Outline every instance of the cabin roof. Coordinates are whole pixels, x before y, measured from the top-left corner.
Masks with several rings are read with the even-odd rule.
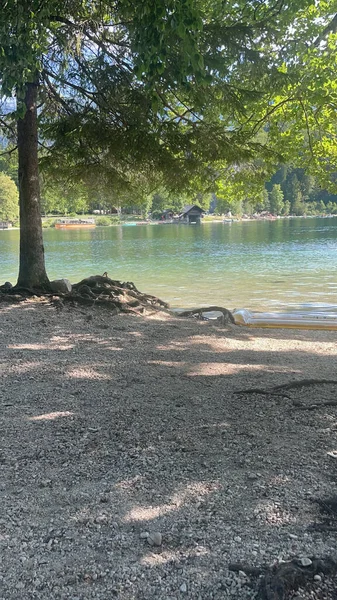
[[[181,216],[183,216],[187,214],[193,210],[195,210],[201,214],[203,212],[204,212],[202,208],[199,207],[201,206],[195,205],[187,205],[182,209]]]

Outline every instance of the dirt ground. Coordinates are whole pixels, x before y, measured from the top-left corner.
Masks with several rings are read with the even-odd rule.
[[[274,387],[307,379],[337,380],[336,332],[289,330],[264,330],[217,326],[211,323],[160,315],[145,318],[125,315],[110,317],[106,310],[65,307],[61,310],[47,302],[28,301],[20,304],[0,304],[0,599],[56,599],[209,599],[232,598],[244,600],[256,597],[257,581],[244,571],[234,572],[227,567],[234,561],[258,566],[288,559],[329,556],[337,559],[336,541],[337,519],[331,510],[323,515],[316,500],[337,495],[337,383],[318,383],[285,389]],[[336,581],[317,573],[308,588],[296,591],[295,599],[337,600]]]

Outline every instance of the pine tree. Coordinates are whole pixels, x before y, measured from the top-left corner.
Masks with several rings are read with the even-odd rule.
[[[273,215],[280,215],[284,209],[284,196],[280,184],[274,184],[272,190],[269,195],[270,205],[270,209]]]
[[[282,51],[276,53],[275,48],[289,38],[289,27],[298,27],[296,35],[307,44],[289,45],[287,61],[297,65],[297,47],[305,47],[329,34],[330,7],[311,0],[299,0],[295,3],[247,1],[151,0],[133,3],[128,0],[112,3],[108,0],[18,0],[4,2],[1,7],[0,52],[1,95],[18,100],[15,110],[1,118],[1,124],[8,123],[7,136],[18,145],[20,212],[20,264],[18,284],[25,287],[49,287],[45,267],[40,208],[38,141],[43,143],[42,166],[48,164],[58,177],[85,180],[87,173],[93,185],[104,180],[108,189],[141,189],[141,202],[154,189],[164,183],[173,189],[188,188],[205,192],[216,178],[227,172],[228,165],[249,162],[257,153],[266,158],[271,154],[256,137],[265,122],[270,121],[270,140],[279,126],[271,121],[294,97],[293,90],[300,75],[288,79]],[[301,80],[301,96],[296,96],[297,105],[309,89]],[[330,104],[325,104],[325,118],[332,113]],[[296,113],[288,121],[293,129]]]

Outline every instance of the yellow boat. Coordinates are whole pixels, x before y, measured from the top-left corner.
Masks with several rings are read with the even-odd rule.
[[[337,330],[337,313],[317,312],[272,313],[267,313],[251,312],[245,309],[241,309],[233,311],[233,316],[236,324],[242,326],[265,328],[298,328],[316,330]]]
[[[96,227],[96,224],[94,219],[61,219],[55,223],[55,228],[60,229],[86,228],[92,228]]]

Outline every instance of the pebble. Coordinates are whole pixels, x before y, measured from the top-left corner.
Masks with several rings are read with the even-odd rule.
[[[152,532],[147,536],[147,540],[150,545],[161,546],[162,544],[162,534],[159,532]]]
[[[306,557],[302,557],[299,562],[301,566],[306,567],[312,565],[312,560],[310,558]]]
[[[180,592],[183,593],[187,593],[187,585],[188,584],[184,583],[180,586]]]
[[[107,519],[106,515],[98,515],[95,519],[95,523],[99,524],[104,523],[106,523]]]
[[[322,577],[321,576],[317,574],[317,575],[314,576],[314,581],[318,583],[322,581]]]
[[[234,539],[234,541],[240,543],[242,540],[243,539],[239,536],[235,536]]]
[[[144,531],[140,533],[140,538],[143,539],[147,539],[149,536],[149,532],[145,531]]]
[[[298,536],[295,534],[290,533],[289,536],[289,538],[296,540],[298,539]]]

